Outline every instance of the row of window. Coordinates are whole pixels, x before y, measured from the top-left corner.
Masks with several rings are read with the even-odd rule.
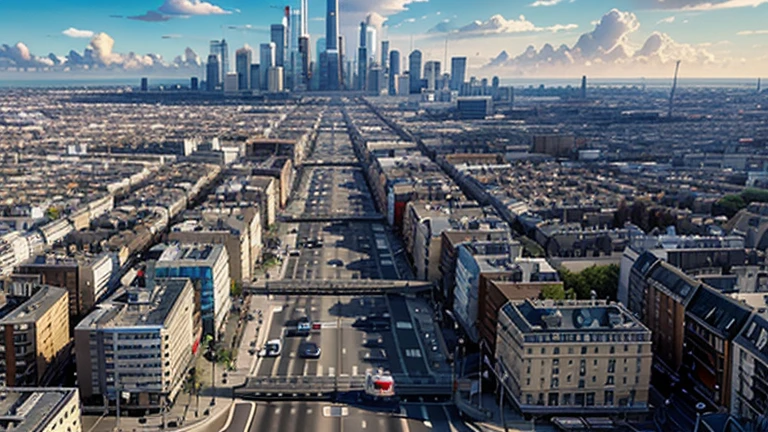
[[[621,333],[613,332],[611,333],[580,333],[576,334],[568,333],[555,333],[528,335],[524,336],[524,341],[528,343],[541,343],[564,342],[611,342],[615,343],[624,342],[642,342],[650,340],[650,333]]]
[[[551,350],[553,355],[560,355],[561,353],[560,347],[555,347]],[[608,352],[610,354],[616,354],[616,345],[610,345]],[[582,346],[580,351],[582,355],[588,354],[589,348],[586,346]],[[595,355],[600,353],[600,346],[595,346],[592,351]],[[546,355],[548,351],[546,347],[542,347],[539,354]],[[643,345],[637,345],[637,353],[643,353]],[[568,354],[575,354],[574,347],[568,347]],[[629,345],[623,345],[623,352],[629,352]],[[533,355],[533,348],[528,348],[526,352],[530,355]]]
[[[595,392],[579,393],[565,393],[561,395],[556,392],[547,394],[546,401],[544,393],[539,393],[536,401],[533,394],[526,394],[525,399],[525,405],[552,406],[596,406]],[[613,390],[604,390],[603,406],[615,406],[615,396]],[[635,391],[631,389],[629,397],[620,399],[619,406],[634,405]]]

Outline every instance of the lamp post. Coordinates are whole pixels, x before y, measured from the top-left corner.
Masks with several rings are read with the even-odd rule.
[[[505,372],[502,378],[501,383],[500,409],[501,419],[503,428],[505,432],[508,432],[504,409],[505,389],[505,382],[508,376],[509,375]]]

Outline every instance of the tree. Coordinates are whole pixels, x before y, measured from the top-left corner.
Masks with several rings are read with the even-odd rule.
[[[233,280],[231,282],[230,293],[232,297],[239,297],[241,296],[243,292],[243,288],[241,283]]]
[[[726,195],[715,203],[712,211],[714,216],[719,216],[723,215],[729,218],[733,217],[737,213],[741,210],[747,207],[747,202],[739,195]]]
[[[565,300],[566,294],[562,284],[551,284],[543,287],[540,294],[540,299]]]
[[[595,291],[598,299],[616,300],[617,296],[620,266],[613,264],[605,266],[599,266],[595,265],[585,269],[579,273],[575,273],[564,268],[559,270],[560,277],[563,282],[565,292],[573,292],[578,299],[590,299],[592,291]]]

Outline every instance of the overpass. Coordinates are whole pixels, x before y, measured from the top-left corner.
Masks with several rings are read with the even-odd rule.
[[[433,286],[432,282],[422,281],[378,280],[366,280],[358,279],[356,280],[283,280],[267,281],[264,286],[249,284],[244,285],[244,290],[249,293],[256,294],[301,295],[370,295],[393,294],[415,294],[431,290]]]
[[[325,400],[333,399],[345,394],[356,393],[363,393],[365,389],[365,376],[359,375],[355,376],[341,375],[336,377],[328,376],[291,376],[269,377],[249,377],[245,384],[234,389],[236,397],[248,400]],[[395,392],[398,397],[450,397],[452,393],[451,380],[449,376],[443,376],[413,377],[401,374],[395,376]]]

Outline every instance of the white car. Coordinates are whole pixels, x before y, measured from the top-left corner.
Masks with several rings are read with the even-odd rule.
[[[276,357],[280,356],[282,349],[282,342],[278,338],[273,340],[269,340],[259,354],[260,357]]]

